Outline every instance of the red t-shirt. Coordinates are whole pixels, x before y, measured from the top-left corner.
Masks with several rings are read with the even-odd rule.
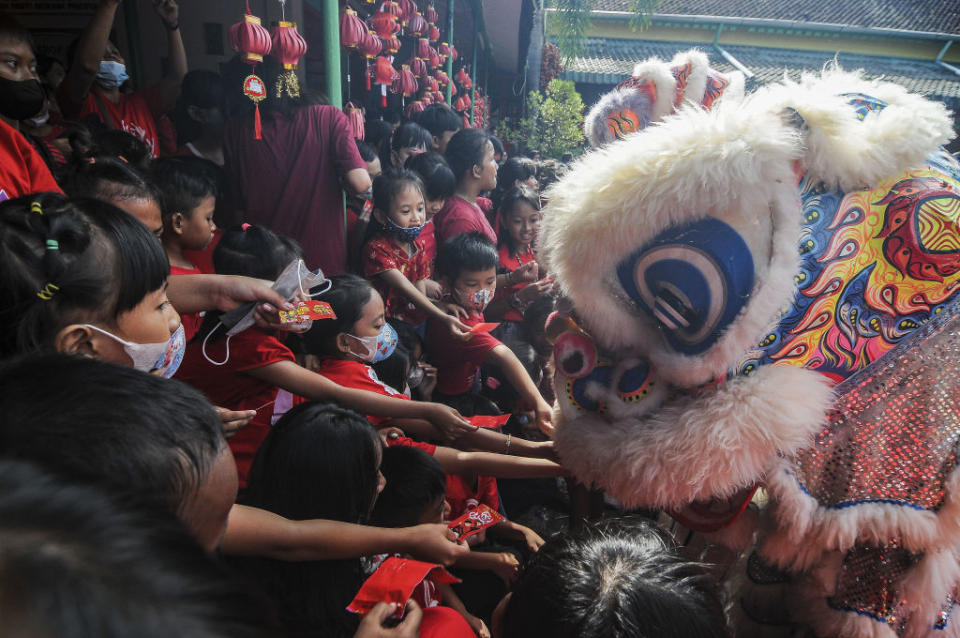
[[[194,337],[200,328],[204,318],[200,313],[185,313],[187,314],[180,314],[185,333],[185,337],[188,343]],[[170,264],[170,276],[203,274],[198,268],[188,269]]]
[[[422,242],[425,256],[430,267],[431,277],[433,272],[433,268],[437,253],[437,243],[435,226],[433,218],[425,223],[419,238]]]
[[[502,343],[487,333],[476,333],[466,342],[455,337],[447,324],[440,324],[431,319],[428,323],[426,337],[426,349],[433,364],[437,369],[438,382],[435,391],[445,395],[459,395],[469,392],[475,383],[480,366],[490,351]],[[484,321],[483,314],[476,313],[461,321],[471,327]]]
[[[241,486],[246,486],[250,467],[259,447],[269,432],[274,403],[278,391],[278,387],[242,373],[284,361],[296,361],[293,352],[273,336],[255,326],[229,338],[229,359],[225,365],[217,366],[210,363],[202,354],[202,340],[198,339],[188,345],[183,362],[174,377],[202,391],[214,405],[234,410],[257,410],[257,415],[228,442],[236,461]],[[216,341],[207,341],[206,354],[216,362],[226,359],[226,339],[221,333]]]
[[[421,450],[432,456],[436,453],[437,446],[429,443],[417,441],[405,436],[401,436],[394,439],[388,439],[386,444],[390,447],[397,446],[404,446],[413,447]]]
[[[345,272],[347,261],[341,181],[350,170],[367,168],[360,155],[347,119],[343,112],[333,106],[315,105],[297,109],[287,117],[263,118],[261,141],[254,139],[252,123],[247,119],[228,122],[224,142],[226,191],[236,209],[242,211],[247,222],[264,225],[274,231],[295,238],[305,250],[307,265],[313,269],[320,267],[327,276]]]
[[[158,157],[160,146],[156,122],[164,113],[162,90],[158,84],[131,94],[120,94],[118,102],[114,103],[103,94],[96,86],[92,86],[84,99],[78,103],[72,100],[66,88],[66,83],[62,83],[58,89],[57,96],[59,106],[65,119],[81,121],[96,128],[106,127],[125,131],[143,140],[150,150],[151,157]],[[102,108],[110,121],[106,121],[101,112]]]
[[[453,520],[479,505],[484,504],[495,510],[499,510],[499,497],[496,478],[488,476],[478,476],[476,488],[469,484],[468,480],[461,476],[448,474],[446,478],[446,499],[451,507],[450,520]]]
[[[29,194],[51,191],[62,193],[43,159],[23,135],[0,119],[0,202]]]
[[[499,271],[505,273],[513,272],[528,263],[536,261],[536,254],[531,249],[514,257],[507,245],[503,244],[498,248],[499,262]],[[507,298],[526,287],[530,283],[522,282],[509,286],[497,287],[494,300]],[[501,320],[519,322],[523,320],[523,316],[521,312],[511,307],[504,314]]]
[[[413,241],[414,249],[413,255],[408,255],[407,250],[392,239],[384,236],[376,236],[364,246],[362,257],[362,268],[363,276],[369,279],[384,300],[386,317],[404,321],[413,325],[418,325],[426,321],[427,315],[398,290],[389,285],[377,275],[392,269],[396,269],[413,284],[431,276],[430,264],[421,238]]]
[[[368,391],[395,398],[410,400],[408,396],[381,382],[372,367],[360,361],[324,357],[317,372],[340,386]],[[388,421],[391,417],[380,417],[367,415],[368,420],[376,426]]]
[[[435,216],[432,221],[435,223],[436,242],[442,244],[451,238],[466,232],[480,231],[486,235],[492,242],[497,243],[497,236],[481,207],[471,203],[459,196],[455,195],[447,199],[444,206]],[[478,198],[477,204],[481,203],[484,198]]]

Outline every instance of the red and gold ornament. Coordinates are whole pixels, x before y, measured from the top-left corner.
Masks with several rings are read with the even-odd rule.
[[[251,74],[244,79],[243,86],[243,93],[255,103],[254,124],[255,139],[262,139],[261,121],[259,109],[259,102],[266,98],[267,93],[265,84],[261,78],[255,74],[255,65],[263,61],[264,56],[268,54],[273,46],[269,32],[263,27],[259,18],[251,14],[248,3],[246,12],[241,21],[233,25],[229,32],[230,43],[234,50],[243,54],[243,61],[251,66]]]
[[[274,88],[278,99],[284,92],[290,97],[300,97],[300,88],[295,71],[300,60],[306,52],[308,48],[306,41],[299,33],[294,22],[280,20],[272,30],[272,50],[274,55],[283,66]]]
[[[341,45],[349,51],[357,50],[367,31],[367,27],[354,10],[347,6],[341,18],[340,29]]]
[[[344,107],[344,111],[347,117],[354,138],[358,140],[363,140],[365,136],[365,125],[363,112],[361,108],[352,102],[348,102]]]
[[[408,21],[407,26],[407,33],[412,36],[420,36],[427,33],[429,27],[426,21],[419,12],[415,12]]]
[[[374,72],[374,83],[378,84],[381,88],[381,106],[386,109],[387,103],[387,87],[392,86],[397,74],[389,59],[383,56],[376,57]]]
[[[367,92],[371,89],[370,70],[370,61],[376,58],[382,51],[383,47],[381,39],[371,30],[368,30],[359,46],[359,51],[364,54],[366,67],[365,71],[366,85]]]
[[[464,67],[461,67],[455,76],[457,81],[462,87],[466,91],[470,91],[473,86],[472,80],[467,72],[466,72]]]

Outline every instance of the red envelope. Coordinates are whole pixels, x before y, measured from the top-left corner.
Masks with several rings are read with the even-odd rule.
[[[480,323],[475,325],[471,328],[470,332],[477,333],[488,333],[497,327],[500,323]]]
[[[508,422],[511,415],[509,414],[503,414],[505,415],[489,416],[477,416],[464,418],[466,421],[475,426],[488,429],[494,429],[502,427]]]
[[[457,541],[462,540],[506,519],[498,512],[483,503],[477,507],[470,510],[458,518],[448,524],[448,527],[457,534]]]
[[[381,565],[364,583],[357,594],[347,607],[348,611],[360,614],[368,613],[378,602],[395,603],[399,606],[395,617],[401,617],[406,603],[413,593],[414,589],[426,578],[438,584],[457,583],[462,582],[448,572],[440,565],[390,556]]]
[[[335,319],[336,315],[328,303],[321,301],[312,301],[308,302],[301,302],[293,309],[288,311],[280,310],[279,315],[281,324],[302,322],[310,320],[329,319]]]

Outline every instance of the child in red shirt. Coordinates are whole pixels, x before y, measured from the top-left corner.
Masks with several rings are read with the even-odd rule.
[[[470,398],[481,364],[495,365],[517,392],[535,411],[538,428],[550,435],[553,429],[550,405],[542,397],[522,364],[508,347],[486,333],[474,333],[468,341],[454,339],[441,327],[430,321],[427,332],[427,351],[438,372],[437,396],[441,402],[469,406]],[[462,322],[472,327],[485,321],[483,312],[492,298],[496,287],[498,255],[494,244],[480,232],[460,234],[441,246],[437,262],[438,270],[445,288],[451,291],[451,300],[467,309],[468,315]]]
[[[464,129],[454,135],[447,146],[445,157],[457,181],[454,197],[449,198],[435,218],[437,243],[441,244],[461,233],[479,231],[486,235],[492,242],[496,242],[496,234],[487,217],[491,204],[488,199],[480,197],[480,193],[496,188],[498,167],[494,158],[494,149],[488,133],[479,129]]]
[[[209,312],[200,331],[189,345],[177,377],[205,392],[215,405],[227,405],[236,410],[256,410],[256,414],[248,425],[229,441],[237,461],[241,485],[245,485],[246,475],[256,451],[270,429],[273,403],[280,388],[310,400],[335,401],[365,414],[425,419],[444,431],[466,431],[471,428],[453,409],[438,404],[400,400],[375,393],[347,388],[298,365],[292,352],[274,335],[253,327],[232,336],[227,335],[219,316]],[[218,274],[241,275],[270,280],[276,279],[285,268],[302,254],[295,242],[258,226],[245,225],[225,232],[214,253],[214,263]],[[305,274],[307,269],[298,263]]]
[[[202,274],[213,274],[204,270],[188,258],[185,251],[204,251],[210,243],[216,229],[213,219],[216,202],[217,184],[215,175],[205,169],[207,165],[189,158],[172,157],[155,160],[151,166],[152,179],[162,195],[163,232],[161,239],[170,263],[172,276]],[[201,312],[181,315],[188,342],[197,333],[203,320]]]
[[[426,222],[420,236],[423,241],[425,253],[432,267],[436,258],[437,246],[434,218],[454,194],[456,181],[452,171],[442,155],[432,152],[415,155],[407,161],[407,167],[419,175],[424,184]],[[433,298],[440,298],[440,287],[432,288],[428,284],[427,296]]]
[[[428,317],[439,323],[444,323],[453,334],[461,338],[469,329],[454,316],[448,315],[427,297],[431,274],[431,265],[419,236],[425,225],[425,202],[423,185],[416,173],[406,169],[391,169],[377,177],[373,185],[374,210],[373,215],[377,225],[374,236],[365,246],[363,252],[363,275],[372,280],[376,289],[385,300],[387,317],[404,321],[416,326],[425,322]]]

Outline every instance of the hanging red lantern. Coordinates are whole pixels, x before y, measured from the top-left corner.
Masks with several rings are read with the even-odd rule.
[[[440,38],[440,33],[438,28],[435,24],[430,24],[428,31],[428,38],[430,42],[435,42]]]
[[[384,49],[392,55],[397,53],[402,46],[399,38],[395,35],[392,35],[387,38],[384,38]]]
[[[409,25],[409,22],[418,9],[413,0],[398,0],[398,4],[401,12],[400,17],[401,24],[406,27]]]
[[[454,45],[450,44],[450,55],[452,58],[452,62],[456,62],[459,56],[459,55]]]
[[[366,69],[365,67],[366,87],[367,92],[371,89],[370,72],[370,61],[376,58],[382,52],[382,41],[372,30],[368,30],[359,46],[359,51],[364,54]]]
[[[244,79],[243,86],[243,93],[255,103],[254,124],[255,139],[262,139],[261,121],[259,109],[259,102],[265,99],[267,93],[265,84],[261,78],[255,74],[255,67],[272,48],[272,43],[269,32],[262,26],[259,18],[250,14],[248,6],[248,11],[243,17],[241,21],[233,25],[229,32],[229,39],[234,50],[243,54],[243,61],[251,65],[251,74]]]
[[[455,76],[457,80],[465,91],[471,90],[473,85],[470,77],[466,71],[464,67],[461,67]]]
[[[445,98],[442,92],[438,91],[431,92],[433,98],[433,102],[439,104],[445,102]]]
[[[420,100],[416,100],[407,105],[405,110],[405,114],[408,119],[412,119],[415,114],[422,112],[425,108],[424,103]]]
[[[430,49],[429,43],[427,39],[422,37],[417,40],[415,47],[415,56],[425,60],[429,59]]]
[[[420,98],[420,100],[424,106],[424,107],[428,106],[433,103],[433,98],[431,93],[427,92]]]
[[[454,101],[454,109],[459,112],[463,112],[468,110],[470,106],[470,101],[469,97],[465,94],[463,94]]]
[[[290,97],[300,97],[300,88],[295,71],[300,60],[307,51],[307,43],[297,30],[295,23],[286,21],[279,21],[272,31],[272,52],[282,65],[282,69],[274,88],[278,98],[281,93],[285,93]]]
[[[400,31],[401,28],[396,16],[381,11],[376,13],[370,20],[370,24],[379,36],[385,39]]]
[[[468,129],[472,128],[470,124],[469,118],[466,113],[462,114],[463,127],[464,129]]]
[[[449,78],[445,72],[439,69],[434,72],[434,77],[439,85],[446,87],[450,82]]]
[[[358,140],[363,140],[365,136],[365,131],[364,116],[361,108],[352,102],[348,102],[345,106],[344,111],[347,116],[353,137]]]
[[[424,12],[424,16],[429,23],[434,24],[438,21],[438,14],[433,4],[430,4]]]
[[[408,21],[407,27],[408,34],[412,36],[420,36],[426,33],[429,27],[427,23],[419,12],[415,12]]]
[[[446,42],[441,42],[437,50],[441,60],[445,62],[450,55],[451,49],[450,45]]]
[[[412,71],[408,65],[402,65],[399,75],[399,92],[405,98],[415,94],[418,89],[418,84]]]
[[[450,93],[451,97],[457,95],[458,93],[458,89],[455,83],[449,83],[450,87]]]
[[[353,9],[347,7],[342,15],[340,25],[340,31],[341,45],[349,51],[357,50],[361,41],[365,36],[367,29],[365,23],[361,20]]]
[[[374,82],[381,86],[381,106],[386,109],[387,103],[387,96],[386,98],[387,87],[392,85],[397,74],[389,59],[383,56],[376,57],[374,72]]]
[[[439,85],[435,77],[428,75],[424,78],[424,85],[426,90],[430,92],[434,92],[439,91]]]
[[[399,4],[393,0],[384,0],[380,7],[380,12],[386,13],[394,16],[399,19],[402,15],[402,10]]]
[[[424,78],[428,73],[427,65],[422,58],[414,57],[408,61],[411,71],[419,78]]]
[[[442,65],[442,60],[436,49],[430,47],[429,55],[428,64],[430,68],[435,69]]]

